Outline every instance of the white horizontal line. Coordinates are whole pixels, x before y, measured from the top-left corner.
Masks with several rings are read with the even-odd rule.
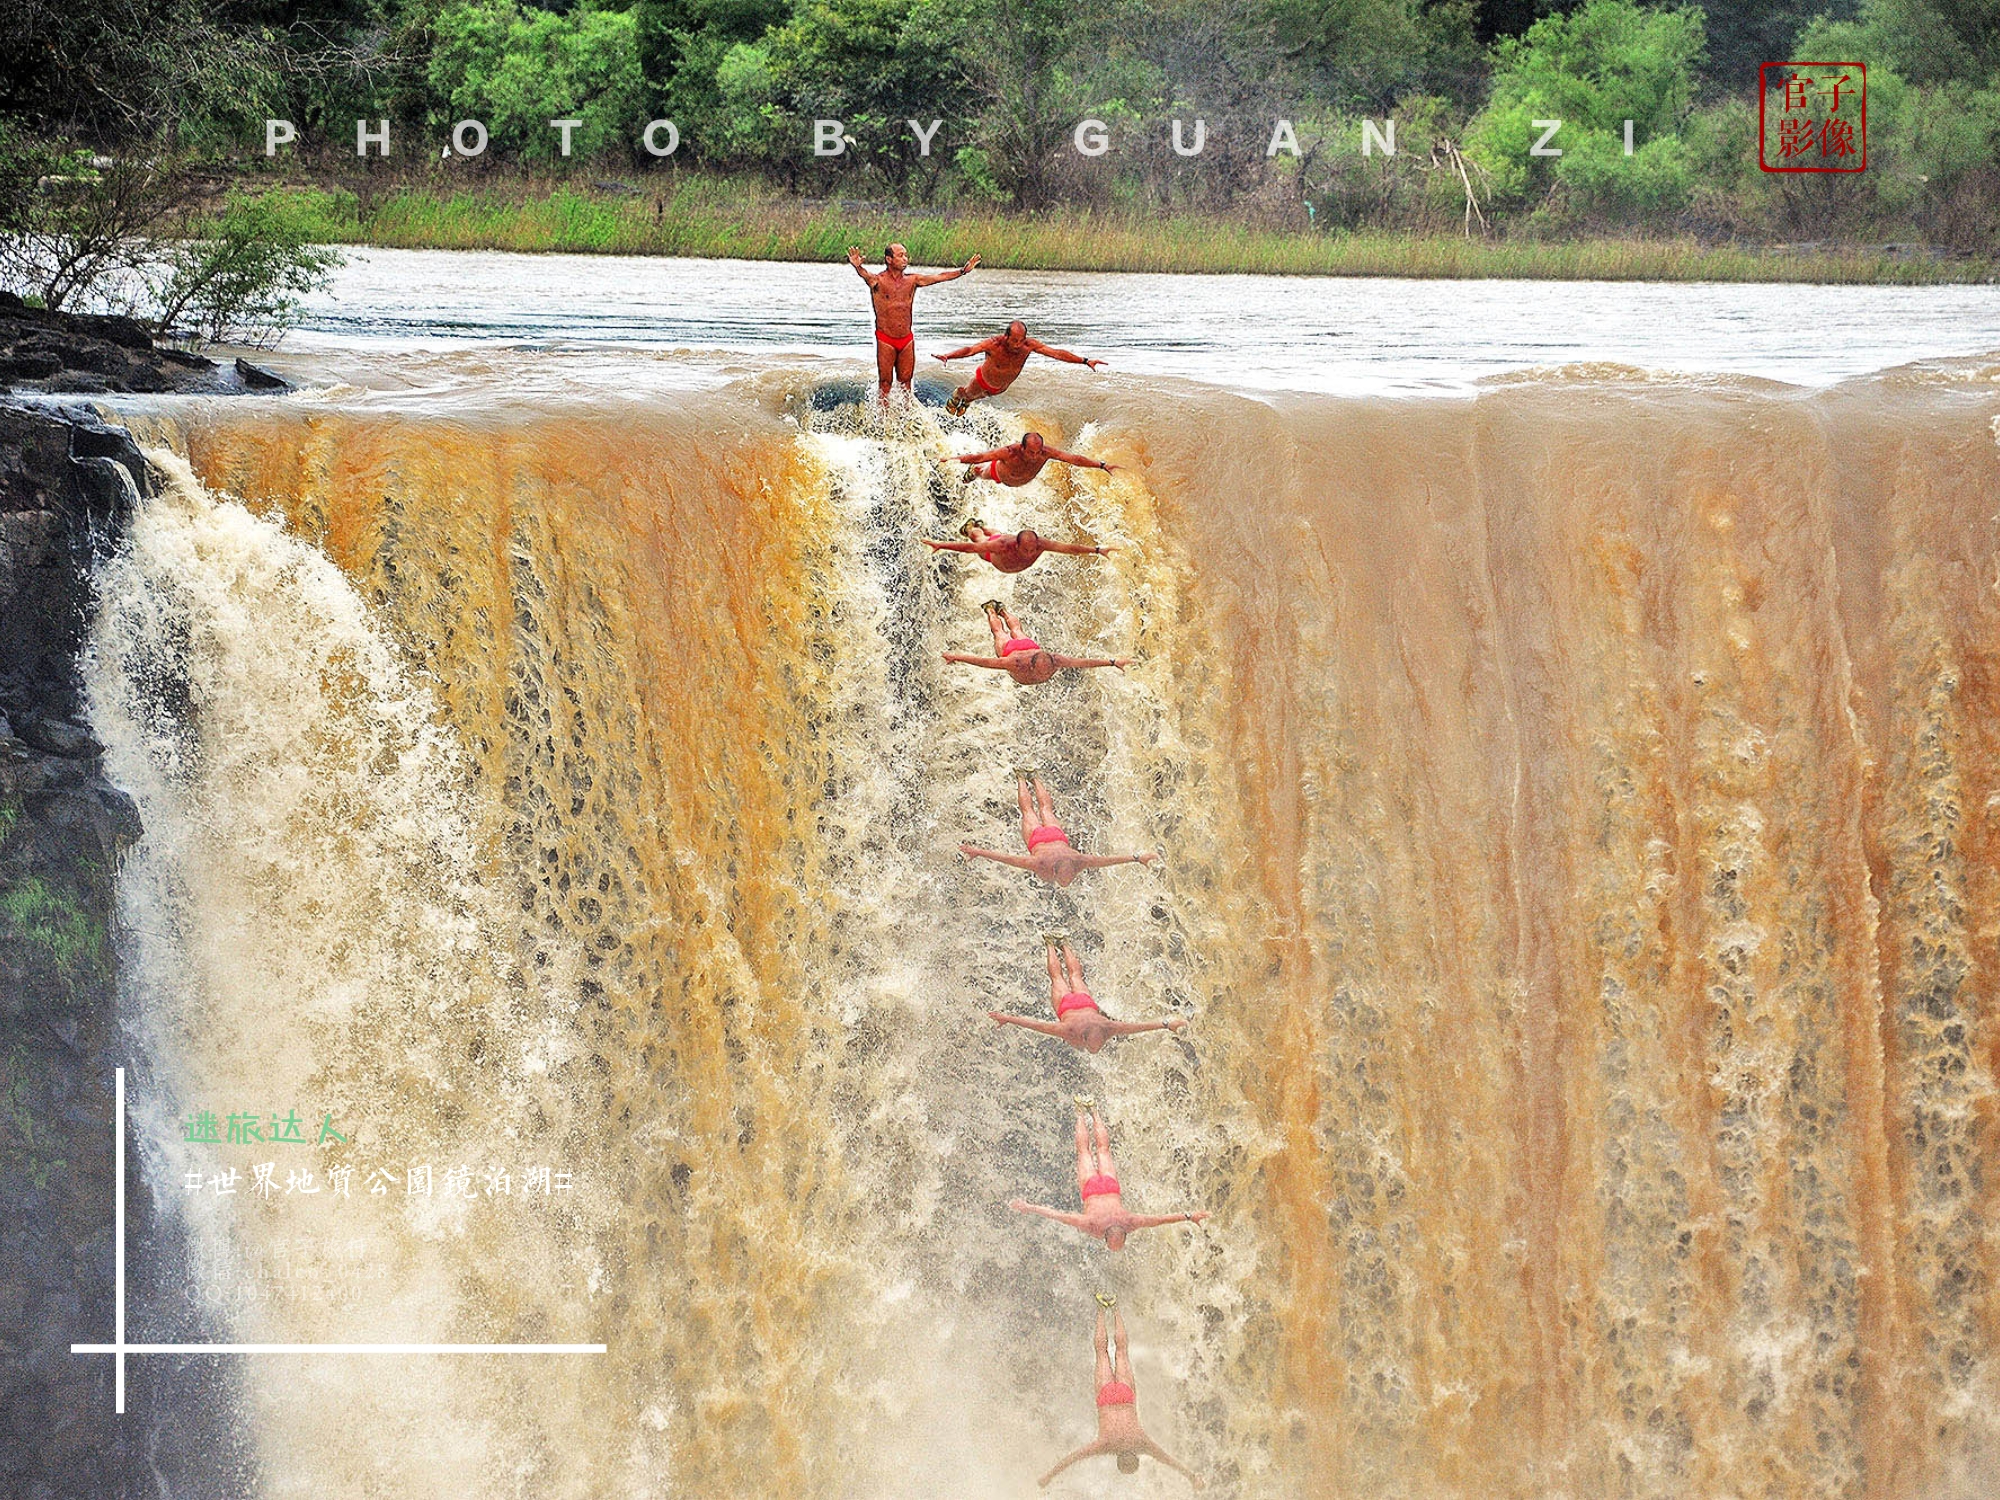
[[[392,1343],[342,1344],[326,1343],[182,1343],[106,1344],[72,1343],[72,1354],[322,1354],[345,1355],[412,1354],[601,1354],[607,1351],[605,1344],[438,1344]]]

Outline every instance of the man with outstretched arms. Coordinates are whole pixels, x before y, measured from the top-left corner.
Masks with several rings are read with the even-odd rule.
[[[971,256],[963,267],[930,275],[908,275],[908,255],[904,246],[896,242],[887,247],[884,270],[874,273],[865,268],[860,247],[849,247],[848,260],[870,289],[876,323],[875,333],[880,399],[886,404],[892,378],[899,380],[906,393],[911,390],[915,361],[912,319],[915,290],[964,276],[979,263],[979,255]]]
[[[1005,486],[1016,487],[1031,483],[1050,460],[1110,472],[1117,466],[1096,459],[1064,452],[1048,445],[1040,433],[1029,431],[1018,442],[1003,448],[956,456],[956,461],[967,466],[961,476],[966,483],[982,476]]]
[[[1003,393],[1019,375],[1030,355],[1038,354],[1063,362],[1081,364],[1094,370],[1105,362],[1049,346],[1029,336],[1023,321],[1015,320],[1008,325],[1005,333],[936,357],[941,362],[982,354],[984,359],[967,384],[957,389],[946,408],[953,415],[962,415],[973,401]]]

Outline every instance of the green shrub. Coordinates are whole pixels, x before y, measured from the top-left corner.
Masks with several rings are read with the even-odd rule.
[[[14,883],[0,894],[0,939],[18,943],[49,965],[59,980],[72,989],[81,982],[103,977],[106,962],[104,929],[71,896],[32,876]]]
[[[427,80],[457,118],[479,119],[490,128],[495,150],[517,152],[523,160],[545,162],[561,159],[561,136],[548,122],[572,117],[584,123],[572,133],[572,156],[589,157],[614,148],[632,152],[647,115],[634,18],[629,12],[588,9],[564,14],[538,9],[525,12],[511,0],[473,0],[448,7],[437,16]]]
[[[1465,153],[1489,173],[1497,199],[1515,203],[1543,198],[1561,184],[1558,207],[1569,215],[1629,217],[1642,203],[1649,212],[1674,212],[1685,202],[1692,173],[1678,133],[1691,104],[1695,66],[1703,52],[1703,22],[1700,10],[1652,10],[1625,0],[1595,0],[1571,14],[1546,16],[1519,38],[1505,39],[1495,47],[1496,72],[1489,104],[1471,121]],[[1530,150],[1545,134],[1536,119],[1564,122],[1549,146],[1562,156],[1531,156]],[[1635,157],[1623,157],[1625,121],[1633,121]]]
[[[312,207],[284,193],[230,194],[221,213],[201,235],[166,246],[156,277],[157,329],[209,342],[272,344],[297,321],[300,295],[324,288],[343,258],[338,251],[311,243]]]

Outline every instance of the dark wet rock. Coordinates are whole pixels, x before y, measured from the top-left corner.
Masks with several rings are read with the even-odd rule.
[[[129,1360],[126,1415],[115,1415],[112,1360],[71,1354],[72,1342],[108,1342],[113,1330],[113,1071],[128,1068],[128,1097],[144,1098],[151,1088],[146,1059],[127,1050],[120,1027],[114,937],[118,861],[143,833],[137,804],[107,779],[89,722],[77,658],[88,628],[90,565],[121,543],[134,509],[157,481],[129,434],[80,407],[0,401],[0,1104],[0,1444],[0,1494],[144,1500],[163,1494],[203,1497],[259,1493],[255,1463],[235,1432],[242,1371],[218,1359],[138,1357]],[[160,1196],[134,1140],[127,1140],[128,1337],[138,1341],[193,1342],[225,1336],[186,1270],[191,1252],[179,1219],[153,1210]],[[128,320],[104,320],[106,342],[137,337]]]
[[[244,389],[254,391],[288,391],[292,389],[291,384],[282,377],[269,370],[238,357],[234,362],[234,370]]]
[[[140,835],[136,806],[103,776],[100,747],[84,725],[77,658],[87,625],[89,564],[117,535],[151,475],[129,437],[89,414],[0,405],[0,1097],[9,1107],[0,1113],[0,1494],[138,1495],[145,1464],[130,1427],[113,1415],[109,1361],[70,1355],[70,1342],[108,1339],[114,1314],[108,1270],[112,1189],[112,1078],[121,1062],[111,934],[118,858]],[[106,336],[130,337],[121,320],[103,320]],[[138,1194],[127,1194],[137,1224],[148,1219]]]
[[[211,360],[180,350],[155,348],[148,326],[133,318],[108,315],[68,314],[28,307],[17,295],[0,291],[0,384],[17,390],[71,394],[215,392],[242,388],[233,376]]]
[[[17,736],[33,749],[68,759],[93,759],[101,755],[103,748],[83,726],[65,720],[31,717],[23,720]]]

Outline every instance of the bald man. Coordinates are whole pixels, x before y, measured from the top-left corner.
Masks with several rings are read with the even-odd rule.
[[[860,247],[850,247],[847,260],[870,288],[874,313],[880,400],[886,405],[892,377],[899,380],[906,394],[910,393],[915,366],[914,335],[912,324],[914,294],[917,289],[960,278],[976,267],[980,256],[972,255],[963,267],[941,273],[912,275],[908,273],[909,258],[904,246],[896,242],[887,247],[884,270],[875,273],[866,269]]]
[[[1116,466],[1096,459],[1064,452],[1047,444],[1041,433],[1029,431],[1018,442],[1003,448],[956,456],[956,461],[967,466],[962,473],[962,480],[968,483],[982,476],[1002,485],[1017,487],[1031,483],[1050,460],[1112,473]]]
[[[967,384],[957,389],[946,406],[951,415],[962,415],[973,401],[1000,394],[1010,387],[1031,355],[1037,354],[1062,362],[1084,365],[1093,370],[1105,362],[1050,346],[1030,337],[1023,322],[1015,319],[1002,334],[936,357],[941,362],[978,355],[985,356]]]

